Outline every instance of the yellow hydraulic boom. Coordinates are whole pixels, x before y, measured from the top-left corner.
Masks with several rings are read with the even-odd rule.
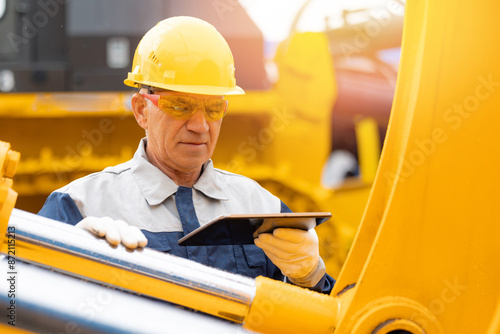
[[[497,152],[500,142],[498,134],[500,98],[500,46],[493,32],[500,31],[500,22],[496,15],[500,10],[500,3],[495,1],[465,2],[429,1],[407,1],[400,70],[390,123],[378,173],[364,217],[353,246],[332,295],[344,301],[340,320],[336,327],[338,333],[389,333],[397,329],[412,333],[482,333],[498,331],[499,314],[495,310],[500,299],[500,268],[497,262],[500,257],[500,215],[495,208],[500,200],[498,189],[500,178],[495,168],[500,162],[500,156]]]

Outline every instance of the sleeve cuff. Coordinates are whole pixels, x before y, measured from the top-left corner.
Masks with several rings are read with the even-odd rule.
[[[309,274],[305,277],[300,279],[296,279],[288,277],[287,278],[290,282],[296,285],[307,288],[311,288],[316,286],[325,275],[326,273],[326,267],[321,257],[320,256],[318,263],[315,268],[316,269],[312,270],[310,274]]]

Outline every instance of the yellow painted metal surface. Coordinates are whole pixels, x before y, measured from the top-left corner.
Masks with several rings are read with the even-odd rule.
[[[487,334],[499,334],[500,332],[500,299],[499,299],[496,310],[490,324]]]
[[[22,329],[12,326],[1,323],[0,324],[0,332],[6,334],[28,334],[33,333],[33,332]]]
[[[131,158],[143,133],[137,125],[128,106],[130,94],[112,92],[94,93],[66,93],[4,94],[0,95],[0,131],[3,139],[13,143],[24,156],[17,169],[14,188],[19,194],[17,207],[35,213],[40,209],[49,193],[74,179],[119,163]]]
[[[81,277],[141,294],[164,300],[236,322],[242,322],[248,311],[248,307],[235,301],[180,286],[163,281],[157,278],[139,274],[130,269],[113,266],[106,263],[101,263],[72,254],[29,243],[21,240],[16,240],[16,258],[32,263],[36,263]],[[4,237],[0,253],[8,254],[8,239]]]
[[[0,141],[0,231],[6,231],[9,218],[17,198],[17,193],[11,189],[13,184],[12,178],[14,177],[20,158],[19,152],[10,149],[10,144],[6,142]]]
[[[23,152],[23,159],[17,168],[15,189],[20,196],[18,203],[20,208],[36,213],[49,193],[74,179],[124,161],[131,158],[139,140],[143,133],[137,126],[128,105],[130,97],[130,93],[116,93],[112,92],[98,93],[48,93],[26,94],[1,94],[0,99],[0,131],[2,138],[15,144],[19,151]]]
[[[66,118],[77,117],[92,117],[98,114],[105,113],[105,116],[118,116],[131,115],[129,106],[130,97],[130,93],[118,92],[79,92],[77,93],[39,93],[35,94],[31,93],[2,94],[1,98],[2,104],[0,108],[0,114],[2,118],[24,118],[28,119],[33,118],[49,118],[62,117]]]
[[[257,292],[244,323],[244,328],[261,333],[333,333],[335,328],[334,325],[337,321],[337,317],[340,306],[338,300],[329,296],[263,277],[257,277],[256,282]]]
[[[500,30],[500,22],[496,15],[500,10],[500,3],[495,1],[465,2],[429,1],[407,1],[402,56],[395,99],[381,162],[369,203],[353,247],[333,292],[334,296],[350,288],[349,292],[341,295],[346,301],[336,332],[341,333],[387,333],[391,330],[404,329],[411,333],[486,333],[500,298],[500,268],[497,264],[500,254],[500,217],[496,208],[500,198],[498,190],[500,179],[495,167],[500,163],[498,130],[500,99],[500,45],[492,32]]]
[[[378,132],[378,125],[374,119],[366,117],[366,118],[357,119],[355,124],[356,132],[355,130],[358,147],[358,156],[360,168],[361,179],[366,184],[372,184],[374,180],[378,166],[378,162],[380,157],[380,142]]]

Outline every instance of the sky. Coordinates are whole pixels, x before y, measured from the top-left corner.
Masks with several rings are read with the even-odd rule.
[[[284,40],[289,34],[292,23],[296,15],[307,0],[239,0],[240,4],[246,9],[248,13],[261,30],[266,41],[276,42]],[[344,23],[341,17],[342,9],[347,9],[351,10],[368,8],[387,9],[393,3],[398,2],[398,0],[311,0],[298,23],[298,31],[321,31],[325,29],[325,16],[329,16],[328,26],[332,28],[340,26]],[[350,17],[356,21],[356,16],[361,21],[364,14],[355,14]]]

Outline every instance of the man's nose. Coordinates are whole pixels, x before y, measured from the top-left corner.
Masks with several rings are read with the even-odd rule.
[[[187,125],[188,130],[195,131],[193,132],[203,133],[208,131],[209,127],[205,117],[205,113],[203,105],[198,105],[197,110],[188,120]]]

